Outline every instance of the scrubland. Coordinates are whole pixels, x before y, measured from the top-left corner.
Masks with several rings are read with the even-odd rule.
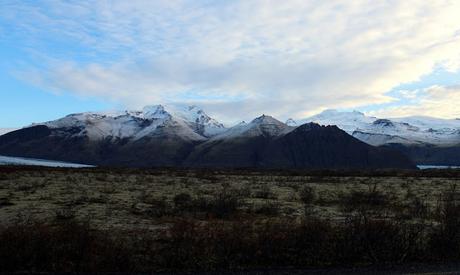
[[[306,268],[381,265],[428,262],[433,263],[458,262],[460,258],[460,171],[298,171],[248,170],[126,169],[110,169],[98,168],[70,169],[0,166],[0,271],[121,271],[128,272],[234,270],[277,268]]]

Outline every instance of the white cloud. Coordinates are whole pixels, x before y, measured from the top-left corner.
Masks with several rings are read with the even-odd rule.
[[[247,119],[264,112],[283,117],[289,114],[295,117],[304,117],[325,108],[351,108],[364,105],[387,103],[397,100],[385,94],[400,84],[414,81],[440,67],[455,72],[460,68],[460,1],[412,0],[366,1],[255,1],[145,1],[49,2],[46,7],[15,4],[8,9],[10,20],[25,19],[15,27],[31,37],[30,45],[53,62],[47,61],[45,69],[29,70],[21,75],[46,89],[110,99],[134,108],[147,103],[179,101],[201,102],[212,110],[219,110],[223,119],[231,119],[236,116]],[[74,43],[79,49],[59,49],[56,53],[50,52],[44,41]],[[446,112],[440,111],[436,113],[443,116]]]
[[[397,107],[392,107],[370,112],[370,114],[380,117],[401,117],[413,115],[420,115],[450,118],[460,118],[460,110],[458,102],[460,102],[460,86],[453,86],[445,87],[436,85],[425,89],[416,91],[420,96],[416,102],[401,105]]]
[[[411,100],[416,99],[419,95],[419,90],[400,90],[399,93],[400,96],[405,99]]]

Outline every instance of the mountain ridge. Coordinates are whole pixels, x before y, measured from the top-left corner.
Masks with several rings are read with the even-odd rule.
[[[128,111],[112,113],[86,113],[72,114],[58,120],[35,124],[29,127],[0,136],[0,154],[12,156],[41,158],[106,166],[136,166],[245,167],[280,168],[415,168],[413,164],[400,153],[389,154],[387,150],[378,149],[357,140],[336,127],[308,124],[297,127],[290,126],[270,116],[262,115],[247,123],[241,123],[229,128],[206,115],[204,111],[194,106],[177,109],[167,108],[161,105],[146,106],[142,111]],[[290,153],[295,147],[302,148],[308,158]],[[379,159],[377,155],[385,156],[386,162]],[[292,136],[291,140],[294,144],[284,143]],[[296,137],[300,135],[305,135],[311,138]],[[314,146],[303,144],[310,141]]]
[[[323,125],[337,125],[340,129],[344,130],[351,135],[371,145],[378,146],[395,143],[400,143],[404,142],[407,145],[424,145],[426,144],[440,146],[460,144],[460,121],[453,119],[442,119],[424,116],[413,116],[398,118],[380,118],[369,116],[357,111],[347,112],[342,112],[330,109],[300,121],[301,123],[314,122]],[[382,139],[382,136],[387,136],[387,139]]]
[[[341,129],[363,141],[372,145],[377,146],[395,142],[390,139],[382,140],[378,138],[374,140],[368,138],[373,135],[400,138],[396,143],[403,142],[410,144],[452,145],[460,143],[460,119],[442,119],[425,116],[411,116],[399,118],[380,118],[366,115],[358,111],[345,112],[332,109],[328,109],[318,114],[304,119],[287,119],[284,124],[292,127],[296,127],[309,122],[313,122],[323,125],[336,125]],[[134,110],[99,112],[88,112],[72,114],[56,120],[42,123],[35,123],[31,125],[45,125],[55,128],[74,126],[83,126],[87,122],[97,125],[97,121],[105,118],[114,120],[108,125],[100,125],[94,129],[93,138],[110,136],[122,138],[131,134],[136,130],[136,125],[142,127],[145,120],[152,119],[156,120],[156,124],[151,126],[152,130],[166,121],[173,119],[177,123],[186,123],[192,126],[194,132],[207,138],[218,135],[236,126],[242,126],[238,124],[231,127],[226,127],[218,121],[210,117],[200,108],[194,105],[149,105],[140,110]],[[107,130],[108,126],[114,127],[113,131]],[[120,126],[124,126],[124,132],[120,132]],[[17,129],[5,129],[5,133]],[[71,124],[74,119],[74,125]]]
[[[325,126],[334,125],[360,141],[373,146],[390,147],[405,154],[418,164],[437,164],[456,165],[460,162],[460,158],[444,148],[460,148],[460,120],[446,120],[421,116],[414,116],[403,118],[380,118],[369,116],[357,111],[345,112],[330,109],[308,118],[300,120],[289,119],[284,123],[268,115],[262,115],[247,123],[243,122],[228,128],[218,121],[207,115],[200,107],[181,105],[149,105],[140,110],[134,110],[99,112],[90,112],[71,114],[57,120],[33,124],[20,130],[21,135],[14,131],[0,137],[0,153],[26,157],[52,157],[52,159],[76,162],[85,161],[81,152],[95,164],[110,165],[118,163],[128,164],[133,163],[140,164],[136,154],[147,160],[152,165],[174,166],[189,163],[188,156],[197,156],[196,150],[214,144],[220,144],[218,148],[224,148],[238,140],[243,143],[254,136],[256,141],[245,147],[250,151],[251,147],[265,146],[273,140],[285,136],[303,125],[312,122]],[[49,150],[41,150],[44,145],[50,146]],[[60,150],[66,151],[65,156],[61,156]],[[114,159],[110,156],[124,156]]]

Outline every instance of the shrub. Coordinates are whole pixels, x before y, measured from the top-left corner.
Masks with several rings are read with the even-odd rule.
[[[265,185],[262,185],[259,191],[255,192],[254,196],[255,198],[268,199],[277,199],[277,196],[272,190],[268,184],[263,184]]]
[[[111,239],[108,234],[102,234],[90,230],[87,224],[79,224],[72,222],[62,224],[57,227],[41,224],[16,225],[0,229],[0,272],[19,271],[42,272],[114,271],[113,270],[125,271],[130,270],[133,258],[127,252],[127,250],[121,242],[116,242]]]
[[[407,206],[409,211],[410,218],[425,218],[428,216],[429,212],[428,204],[424,201],[417,197],[412,197],[409,201]]]
[[[190,208],[192,203],[192,198],[190,194],[186,193],[179,193],[181,194],[177,194],[173,199],[175,207],[181,210],[185,210]]]
[[[56,210],[55,212],[55,216],[56,220],[61,221],[71,220],[75,218],[76,214],[76,212],[74,208],[70,206],[67,206]]]
[[[460,259],[460,204],[457,199],[457,193],[455,189],[445,192],[441,197],[437,211],[436,219],[439,224],[430,237],[430,249],[438,259],[444,259],[456,260]]]
[[[388,196],[380,191],[376,190],[371,190],[369,191],[352,191],[350,194],[343,196],[341,201],[342,209],[346,212],[358,211],[381,210],[389,206],[390,204],[390,200]]]
[[[341,243],[342,247],[339,251],[343,251],[342,262],[357,262],[361,261],[368,262],[375,264],[394,263],[400,263],[404,262],[408,259],[419,259],[423,252],[423,242],[426,227],[422,225],[412,224],[391,218],[377,219],[362,215],[349,216],[343,227],[343,240]]]
[[[172,206],[168,202],[165,197],[160,197],[158,198],[154,197],[149,199],[150,208],[149,209],[149,214],[154,217],[160,217],[167,216],[172,214]]]
[[[228,192],[224,190],[224,191],[220,193],[212,200],[211,207],[211,212],[218,218],[226,218],[235,213],[241,205],[241,201],[240,197],[234,194]]]
[[[0,198],[0,208],[14,205],[14,203],[9,199],[11,198]]]
[[[242,205],[242,200],[238,193],[234,192],[229,189],[225,189],[217,194],[210,198],[206,197],[199,197],[191,201],[189,206],[186,210],[195,212],[204,212],[207,217],[214,218],[228,218],[235,214],[239,209]]]
[[[268,200],[261,205],[252,210],[255,214],[259,214],[269,216],[276,216],[279,214],[280,210],[280,203],[276,201]]]
[[[304,186],[299,192],[299,196],[301,201],[306,205],[312,204],[315,201],[316,197],[316,192],[314,188],[310,186]]]

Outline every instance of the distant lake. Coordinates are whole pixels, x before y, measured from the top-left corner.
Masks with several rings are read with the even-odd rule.
[[[59,167],[67,167],[76,168],[93,167],[95,166],[82,164],[64,162],[49,160],[37,159],[27,158],[17,157],[1,156],[0,154],[0,165],[29,165],[36,166]]]
[[[423,170],[426,169],[460,169],[460,166],[452,166],[436,165],[417,165],[418,168]]]

